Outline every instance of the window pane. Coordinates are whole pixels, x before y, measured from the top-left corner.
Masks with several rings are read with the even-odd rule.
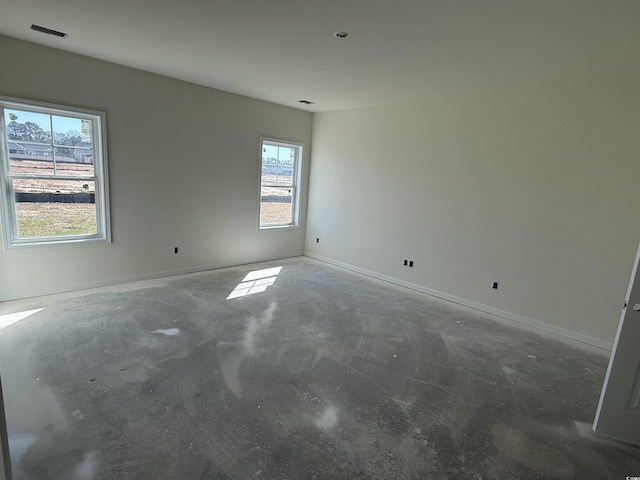
[[[261,225],[270,224],[285,224],[292,223],[293,218],[292,213],[292,202],[293,188],[268,187],[261,187],[260,221]]]
[[[272,145],[263,144],[262,167],[262,185],[287,186],[293,187],[293,177],[297,148]]]
[[[261,180],[262,184],[270,184],[272,185],[276,183],[277,173],[277,160],[278,150],[276,146],[265,144],[263,145],[261,173],[262,177]]]
[[[93,157],[93,151],[82,148],[61,147],[55,146],[56,174],[66,176],[94,176]]]
[[[289,147],[284,147],[280,146],[278,149],[278,163],[281,165],[288,165],[292,166],[295,158],[295,148]]]
[[[59,147],[57,146],[53,148],[56,163],[61,163],[65,162],[69,163],[74,161],[75,149],[71,147]]]
[[[278,151],[278,172],[277,185],[286,186],[293,186],[293,171],[295,160],[296,148],[279,146]]]
[[[13,109],[5,109],[5,122],[7,129],[7,138],[9,141],[9,149],[29,149],[34,147],[22,144],[20,142],[33,142],[45,144],[51,144],[51,117],[47,114],[35,113]]]
[[[277,175],[275,184],[279,186],[293,186],[293,175],[294,165],[293,161],[286,161],[279,158],[277,168]],[[289,149],[280,148],[280,151],[287,150],[293,150]]]
[[[59,116],[52,116],[54,132],[54,144],[57,146],[65,145],[77,147],[82,147],[90,151],[92,148],[92,123],[90,120]]]
[[[97,228],[95,198],[95,182],[77,181],[64,181],[37,179],[13,179],[18,235],[19,239],[62,236],[96,234]]]
[[[90,120],[54,115],[52,119],[55,143],[57,145],[67,145],[91,147],[92,141],[92,126]]]

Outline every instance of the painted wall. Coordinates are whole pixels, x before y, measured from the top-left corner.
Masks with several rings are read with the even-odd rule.
[[[640,234],[640,187],[640,99],[637,76],[594,77],[578,79],[555,79],[547,85],[522,85],[488,91],[437,91],[437,97],[419,102],[318,114],[314,115],[306,254],[339,263],[471,305],[609,348],[615,333]],[[402,266],[402,259],[414,259],[414,269]],[[497,292],[491,288],[494,281],[500,282]]]
[[[107,116],[108,154],[111,206],[112,244],[7,251],[0,253],[0,301],[21,297],[221,266],[225,266],[299,254],[303,251],[305,217],[301,218],[301,228],[297,230],[256,232],[259,175],[260,135],[310,144],[312,117],[309,113],[211,89],[124,67],[0,36],[0,61],[5,65],[0,73],[0,94],[4,95],[105,111]],[[303,193],[308,179],[308,147],[303,172]],[[173,253],[173,246],[181,247],[178,256]],[[300,211],[306,211],[306,197]]]

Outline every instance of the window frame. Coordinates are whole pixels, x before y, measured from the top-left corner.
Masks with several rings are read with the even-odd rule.
[[[23,248],[70,245],[84,243],[111,243],[107,152],[106,147],[106,112],[12,97],[0,96],[0,208],[2,213],[1,224],[4,250]],[[92,128],[93,176],[72,176],[54,175],[20,175],[12,174],[10,168],[10,157],[5,116],[5,109],[20,110],[27,112],[76,118],[91,121]],[[95,183],[96,233],[45,237],[19,238],[13,178],[37,178],[47,179],[54,177],[61,180],[89,180]],[[52,131],[52,147],[55,144]]]
[[[302,165],[305,145],[300,142],[286,140],[262,136],[260,139],[258,178],[259,182],[258,187],[258,203],[257,230],[261,232],[288,229],[296,229],[300,228],[300,198]],[[263,150],[265,144],[290,148],[295,148],[297,153],[293,168],[292,181],[292,187],[274,185],[274,187],[288,188],[292,188],[291,204],[291,222],[285,223],[278,223],[262,224],[261,220],[262,206],[262,190],[263,186],[262,175],[262,168],[263,164],[262,159]]]

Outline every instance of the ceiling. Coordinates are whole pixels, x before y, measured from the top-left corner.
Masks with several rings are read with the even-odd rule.
[[[231,92],[314,112],[335,110],[426,99],[444,88],[478,89],[507,87],[524,82],[547,82],[562,78],[571,82],[590,75],[638,75],[640,58],[640,1],[629,0],[191,0],[0,0],[0,34],[81,54]],[[31,23],[68,33],[63,39],[29,30]],[[349,32],[346,39],[335,38],[335,32]],[[298,103],[301,99],[313,100],[312,106]]]

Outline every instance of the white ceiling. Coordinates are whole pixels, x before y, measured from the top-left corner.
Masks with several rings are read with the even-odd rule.
[[[467,90],[511,86],[524,82],[578,81],[585,76],[638,74],[640,70],[640,0],[203,0],[0,0],[0,34],[17,38],[276,103],[312,111],[325,111],[425,99],[450,86]],[[65,39],[48,36],[28,29],[32,23],[69,33]],[[350,37],[340,40],[333,36],[336,31],[347,31]],[[306,107],[297,101],[306,98],[316,103]]]

